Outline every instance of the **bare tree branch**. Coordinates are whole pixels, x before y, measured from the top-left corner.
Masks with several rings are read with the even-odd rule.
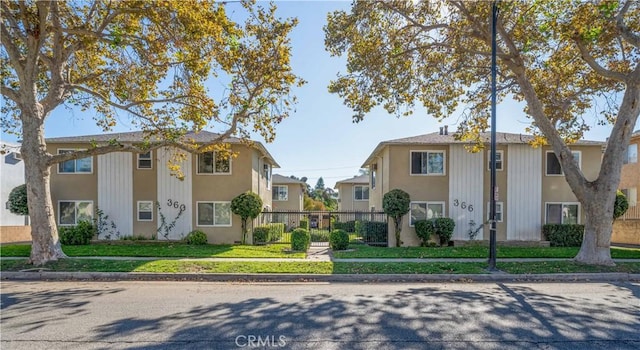
[[[599,74],[603,76],[617,81],[624,82],[627,80],[627,76],[621,73],[609,70],[600,65],[595,59],[589,52],[585,46],[580,38],[574,38],[574,42],[575,42],[580,52],[582,57],[589,66],[595,71]]]

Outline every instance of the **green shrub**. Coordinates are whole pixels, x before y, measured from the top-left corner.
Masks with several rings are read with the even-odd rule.
[[[253,240],[254,244],[263,244],[271,242],[275,242],[281,240],[285,230],[285,224],[281,223],[273,223],[269,224],[258,226],[253,229]]]
[[[299,223],[299,228],[306,229],[304,230],[309,230],[309,220],[307,219],[301,219]]]
[[[388,236],[388,222],[370,221],[364,221],[361,225],[361,235],[365,242],[387,242]]]
[[[310,235],[308,230],[302,228],[298,228],[293,231],[291,235],[291,244],[292,250],[297,251],[305,251],[309,248],[311,239]]]
[[[68,226],[59,228],[59,235],[61,244],[68,245],[88,245],[96,233],[96,227],[89,221],[85,221],[83,220],[78,222],[77,226]]]
[[[27,193],[26,184],[22,184],[12,189],[9,195],[8,200],[8,208],[11,213],[18,215],[29,215],[28,210]]]
[[[435,218],[435,223],[436,231],[439,237],[441,247],[442,246],[448,244],[452,237],[455,226],[455,221],[450,218]]]
[[[148,240],[152,240],[155,238],[153,237],[150,238],[142,234],[136,234],[138,235],[124,236],[123,236],[118,239],[125,241],[137,241]]]
[[[584,231],[584,225],[574,224],[545,224],[543,227],[543,233],[547,240],[550,241],[550,246],[555,247],[579,247],[582,243]]]
[[[189,233],[184,239],[184,240],[187,244],[196,245],[205,245],[209,242],[205,233],[199,230],[194,230]]]
[[[396,247],[400,247],[402,243],[401,240],[402,217],[410,212],[410,195],[406,192],[400,189],[393,189],[383,195],[383,209],[386,214],[392,218],[394,222],[395,232]]]
[[[333,226],[334,229],[340,229],[345,231],[349,233],[353,233],[356,232],[355,227],[356,220],[352,220],[351,221],[341,222],[335,222]]]
[[[283,223],[272,223],[268,225],[269,227],[269,233],[268,242],[275,242],[281,240],[283,235],[285,231],[285,224]]]
[[[332,250],[344,250],[348,248],[349,242],[349,237],[348,233],[343,230],[338,229],[331,232],[329,238],[329,243]]]
[[[241,243],[246,245],[247,229],[247,223],[248,219],[254,219],[261,213],[263,202],[259,195],[250,191],[249,192],[243,193],[232,199],[231,206],[231,211],[235,214],[241,217],[242,239]]]
[[[620,217],[625,214],[629,207],[629,203],[626,196],[621,192],[623,191],[618,190],[616,196],[616,198],[614,204],[614,219],[616,219]]]
[[[325,242],[329,241],[330,236],[329,231],[323,230],[313,230],[311,231],[310,232],[310,237],[312,242]]]
[[[269,240],[269,231],[270,231],[269,227],[265,226],[257,226],[259,227],[254,227],[253,232],[253,243],[256,244],[266,244]]]
[[[422,246],[424,247],[428,246],[429,241],[432,236],[436,234],[436,230],[434,224],[435,222],[432,220],[419,220],[414,223],[416,235],[422,240]]]

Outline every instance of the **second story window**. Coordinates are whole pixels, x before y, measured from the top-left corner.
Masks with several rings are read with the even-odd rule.
[[[275,201],[287,201],[288,199],[288,186],[278,185],[274,185],[273,187],[272,196],[272,200]]]
[[[561,165],[558,159],[553,151],[547,151],[546,156],[546,175],[564,175]],[[577,163],[579,168],[581,168],[581,151],[572,151],[572,156],[573,154],[574,159]]]
[[[364,201],[369,199],[369,186],[354,186],[354,200],[359,201]]]
[[[499,170],[503,170],[503,151],[501,150],[497,150],[496,153],[496,170],[501,171]],[[488,151],[487,160],[488,158],[488,164],[487,169],[490,170],[491,168],[491,151]]]
[[[272,168],[270,164],[264,164],[263,169],[263,174],[267,182],[267,189],[271,189],[271,176]]]
[[[198,163],[197,174],[231,174],[231,161],[230,156],[214,151],[212,152],[205,152],[198,155]]]
[[[140,169],[151,169],[152,167],[152,158],[151,151],[148,151],[150,152],[139,154],[137,156],[137,168]]]
[[[444,151],[411,151],[411,175],[444,175],[445,163]]]
[[[88,157],[86,158],[76,159],[63,162],[58,164],[58,173],[71,174],[88,174],[92,173],[92,169],[93,157]],[[62,154],[74,152],[76,150],[70,149],[58,149],[58,154]]]
[[[375,189],[376,187],[376,182],[377,168],[377,164],[373,164],[370,168],[370,178],[371,188]]]
[[[625,152],[623,162],[624,164],[637,163],[638,161],[638,144],[629,144]]]

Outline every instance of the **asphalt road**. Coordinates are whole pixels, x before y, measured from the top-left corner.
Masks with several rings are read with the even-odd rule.
[[[442,349],[640,349],[640,283],[609,283],[529,284],[525,283],[449,284],[399,284],[289,283],[250,284],[187,282],[1,282],[1,349]]]

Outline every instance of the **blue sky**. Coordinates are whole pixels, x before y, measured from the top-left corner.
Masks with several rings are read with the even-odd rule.
[[[379,142],[392,139],[413,136],[437,131],[440,126],[449,125],[449,130],[454,130],[460,115],[453,115],[441,123],[420,110],[415,111],[413,116],[397,118],[381,109],[374,110],[362,122],[355,124],[351,122],[352,111],[343,105],[339,97],[328,92],[327,86],[337,73],[346,71],[344,59],[330,56],[324,49],[324,34],[322,30],[328,12],[341,9],[348,10],[350,1],[276,1],[280,17],[298,17],[299,23],[292,33],[293,56],[292,65],[294,72],[309,83],[293,90],[299,101],[295,111],[277,127],[276,141],[265,145],[281,166],[274,173],[309,177],[308,183],[313,186],[321,175],[327,187],[333,187],[335,182],[358,174],[358,169]],[[91,117],[80,112],[59,107],[49,118],[45,126],[46,137],[98,134],[102,133]],[[498,131],[522,133],[529,123],[522,110],[522,106],[512,101],[498,105],[497,118]],[[586,135],[587,139],[604,141],[610,131],[610,127],[594,126]],[[130,126],[124,118],[113,132],[132,131]],[[2,139],[12,143],[17,137],[2,133]],[[264,143],[260,138],[254,138]]]

